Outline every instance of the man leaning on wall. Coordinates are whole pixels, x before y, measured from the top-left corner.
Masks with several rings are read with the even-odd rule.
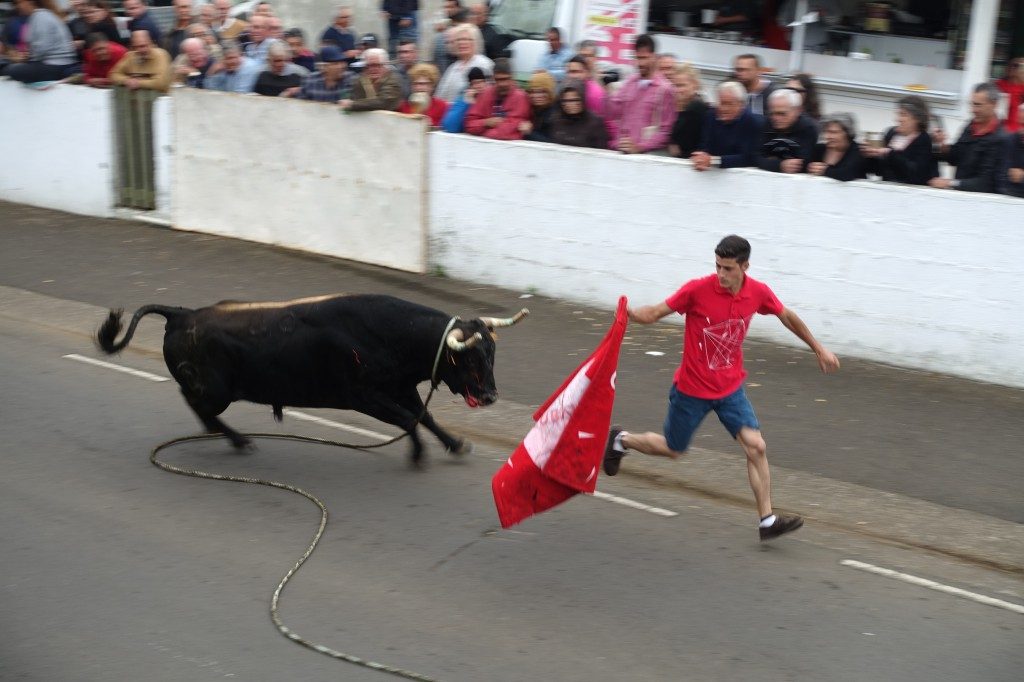
[[[130,90],[144,89],[167,92],[172,79],[169,53],[161,48],[154,46],[148,32],[140,29],[131,34],[130,50],[110,72],[110,80],[113,85],[126,87]]]

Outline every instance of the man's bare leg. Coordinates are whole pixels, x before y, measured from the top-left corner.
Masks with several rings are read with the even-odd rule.
[[[622,435],[621,442],[626,449],[633,450],[650,455],[667,457],[672,459],[676,459],[686,453],[684,452],[674,451],[667,445],[667,441],[663,435],[652,432],[647,432],[642,434],[626,433]]]
[[[769,467],[766,455],[766,444],[760,431],[744,426],[736,437],[747,457],[748,478],[755,498],[759,515],[763,518],[772,514],[771,489],[771,483]]]

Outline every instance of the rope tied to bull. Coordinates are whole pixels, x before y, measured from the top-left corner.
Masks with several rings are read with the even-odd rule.
[[[279,614],[280,599],[286,585],[313,553],[325,531],[328,519],[328,511],[324,502],[311,493],[299,487],[277,481],[241,476],[212,473],[172,465],[157,458],[158,453],[167,448],[184,443],[220,439],[222,434],[201,434],[176,438],[157,445],[151,452],[150,463],[164,471],[185,476],[214,480],[254,484],[285,490],[305,497],[320,509],[321,515],[319,526],[306,550],[280,581],[273,593],[270,608],[270,616],[275,626],[284,637],[306,648],[345,662],[403,678],[423,682],[439,682],[435,679],[416,672],[366,659],[309,641],[286,626]],[[406,432],[387,441],[376,444],[355,444],[293,434],[263,433],[249,433],[245,435],[251,438],[281,440],[363,450],[369,450],[392,444],[410,435]],[[460,318],[452,316],[445,329],[435,357],[431,374],[431,386],[422,411],[415,421],[417,425],[426,413],[428,404],[439,385],[437,372],[449,333]]]

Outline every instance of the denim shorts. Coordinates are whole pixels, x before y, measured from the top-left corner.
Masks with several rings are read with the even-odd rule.
[[[734,392],[720,399],[710,400],[693,397],[680,392],[673,383],[669,395],[669,405],[663,428],[664,434],[669,448],[677,452],[683,452],[687,450],[694,434],[708,412],[714,410],[720,421],[735,439],[743,427],[760,430],[760,425],[742,386]]]

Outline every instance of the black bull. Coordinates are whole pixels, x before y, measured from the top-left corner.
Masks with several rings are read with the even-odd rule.
[[[412,461],[420,462],[424,448],[416,432],[417,419],[453,453],[463,453],[468,444],[441,429],[425,409],[416,385],[431,378],[463,396],[468,406],[488,405],[498,400],[493,375],[495,352],[494,328],[513,325],[529,312],[524,309],[511,319],[481,318],[466,321],[454,320],[443,312],[384,295],[338,295],[276,303],[223,302],[196,310],[151,304],[137,309],[122,340],[114,341],[122,329],[121,310],[112,311],[97,333],[97,345],[110,355],[127,347],[142,316],[155,313],[166,318],[163,353],[167,367],[179,385],[185,399],[209,433],[223,433],[238,449],[247,446],[250,441],[217,418],[234,401],[243,400],[272,406],[275,417],[280,421],[283,407],[352,409],[403,429],[412,439]]]

